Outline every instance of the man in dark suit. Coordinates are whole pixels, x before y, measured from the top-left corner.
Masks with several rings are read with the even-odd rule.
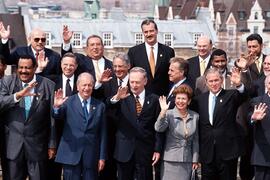
[[[57,151],[56,162],[63,163],[64,175],[64,180],[79,180],[83,179],[86,180],[91,179],[96,180],[98,177],[98,173],[105,167],[106,151],[106,132],[105,109],[105,105],[91,96],[94,85],[94,77],[89,73],[83,73],[78,76],[77,85],[78,93],[68,98],[63,96],[63,92],[60,88],[55,94],[54,107],[54,116],[57,120],[65,118],[63,134]]]
[[[189,70],[187,78],[189,79],[192,88],[195,89],[195,87],[196,79],[204,74],[205,70],[209,68],[210,67],[210,63],[209,62],[211,54],[212,48],[212,42],[210,38],[206,36],[202,36],[198,38],[197,43],[197,47],[198,55],[191,58],[187,60],[189,64]]]
[[[106,165],[104,169],[100,174],[99,176],[99,180],[105,180],[109,179],[112,180],[116,180],[117,178],[117,171],[116,162],[114,158],[113,159],[113,154],[115,146],[115,139],[116,127],[115,122],[117,122],[118,116],[117,112],[117,108],[113,106],[108,106],[110,107],[106,107],[106,115],[108,134],[108,152],[108,158],[106,162]],[[113,71],[114,73],[111,80],[110,81],[103,84],[105,97],[110,97],[116,94],[118,90],[119,87],[123,87],[128,86],[128,81],[129,77],[128,72],[130,68],[130,62],[127,55],[124,53],[118,53],[114,56],[113,61]]]
[[[35,74],[37,62],[30,56],[20,56],[18,63],[17,73],[3,78],[0,93],[0,105],[1,117],[4,123],[5,132],[5,150],[7,161],[7,172],[8,179],[26,179],[27,175],[30,179],[37,180],[47,179],[47,174],[46,163],[49,155],[49,159],[54,158],[56,145],[55,138],[55,133],[54,120],[51,116],[51,110],[53,101],[54,83],[46,78],[36,75]]]
[[[129,77],[129,81],[131,94],[127,94],[128,87],[120,87],[115,95],[108,101],[112,104],[117,107],[118,115],[116,124],[117,128],[116,137],[116,143],[114,152],[114,156],[117,161],[118,176],[119,180],[130,180],[135,178],[141,180],[148,180],[153,179],[152,168],[158,161],[160,157],[160,147],[159,136],[154,129],[154,125],[160,110],[158,96],[150,93],[144,88],[147,83],[147,78],[146,71],[140,67],[135,67],[130,70]]]
[[[159,95],[167,95],[169,91],[169,77],[168,79],[169,62],[170,58],[174,57],[175,53],[173,49],[165,45],[158,43],[157,39],[158,29],[156,23],[152,20],[147,19],[142,22],[141,27],[142,31],[144,35],[145,43],[140,44],[133,47],[129,49],[128,54],[131,63],[131,67],[141,67],[145,69],[147,73],[147,77],[148,81],[145,88],[152,93]]]
[[[54,51],[45,47],[46,41],[46,35],[44,31],[40,29],[33,29],[31,33],[30,34],[29,39],[30,45],[28,46],[20,47],[16,48],[13,52],[6,54],[4,54],[7,60],[7,64],[10,65],[16,65],[20,57],[20,56],[29,55],[36,60],[37,64],[36,73],[42,76],[44,76],[51,79],[60,74],[61,74],[60,63],[60,55]],[[6,43],[6,46],[8,46],[8,43]]]
[[[188,73],[189,68],[188,63],[187,61],[181,58],[175,57],[170,59],[170,64],[168,73],[170,82],[174,83],[173,84],[169,93],[167,97],[167,102],[170,102],[169,109],[173,109],[175,106],[175,96],[173,95],[173,91],[182,84],[185,84],[190,86],[190,84],[187,78],[186,77]]]
[[[77,70],[76,70],[75,74],[78,75],[83,72],[88,72],[92,74],[95,80],[95,84],[94,89],[92,96],[100,100],[104,100],[104,89],[102,85],[104,82],[108,82],[111,78],[112,62],[106,58],[104,56],[104,47],[103,42],[101,37],[97,35],[92,35],[87,38],[87,46],[85,50],[86,54],[86,56],[82,54],[76,53],[74,53],[77,58],[78,66]],[[62,55],[63,55],[68,52],[72,52],[72,49],[70,41],[72,37],[72,32],[70,31],[69,30],[67,26],[64,26],[63,31],[63,37],[64,43],[62,47]]]
[[[269,145],[270,140],[269,127],[270,129],[269,113],[270,99],[269,95],[270,91],[270,76],[267,76],[265,80],[265,86],[268,92],[264,94],[251,100],[252,107],[255,107],[252,109],[251,122],[252,120],[252,125],[254,129],[254,143],[251,160],[251,164],[255,167],[255,180],[266,180],[270,179],[270,143]]]
[[[215,68],[209,68],[205,73],[206,81],[209,91],[194,98],[194,108],[200,115],[199,123],[200,151],[200,158],[202,165],[202,176],[203,180],[215,180],[219,179],[226,180],[236,180],[237,166],[237,159],[243,152],[243,144],[240,132],[238,130],[238,125],[236,121],[236,117],[237,109],[244,100],[244,87],[241,82],[240,73],[235,69],[232,70],[231,81],[237,88],[237,90],[226,90],[222,89],[223,77],[219,70]]]
[[[76,56],[74,54],[70,53],[66,53],[62,58],[61,63],[62,74],[58,76],[54,79],[55,85],[55,91],[59,89],[63,89],[63,95],[64,97],[68,97],[72,95],[77,93],[76,82],[76,78],[74,74],[75,70],[76,70],[77,66]],[[62,165],[56,162],[55,163],[55,159],[51,159],[48,163],[48,179],[57,180],[61,180],[62,170]],[[56,140],[58,146],[63,132],[64,120],[64,119],[55,122],[56,130]]]

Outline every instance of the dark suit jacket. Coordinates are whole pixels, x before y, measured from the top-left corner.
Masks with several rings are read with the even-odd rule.
[[[44,49],[45,53],[45,57],[47,57],[49,61],[46,67],[39,75],[44,76],[50,79],[52,79],[56,76],[61,74],[61,58],[59,54],[52,50],[47,48]],[[35,58],[35,56],[33,53],[31,46],[26,46],[24,47],[19,47],[17,48],[11,53],[6,54],[5,56],[7,59],[6,63],[9,65],[17,65],[20,56],[25,55],[29,55]]]
[[[263,120],[255,122],[252,124],[254,129],[253,134],[254,132],[254,143],[252,155],[251,160],[252,165],[263,166],[265,166],[270,167],[270,130],[269,132],[270,126],[270,111],[267,107],[266,114],[266,115]],[[270,97],[266,94],[263,95],[255,98],[254,97],[251,101],[252,106],[251,111],[253,114],[254,106],[259,104],[260,103],[265,103],[269,107],[270,105]]]
[[[264,74],[263,71],[263,66],[261,66],[261,68],[260,73],[258,70],[255,62],[251,64],[248,69],[248,73],[251,78],[252,81],[255,81],[256,80]],[[266,56],[266,55],[263,54],[263,63],[264,61],[264,60]]]
[[[175,97],[172,93],[171,95],[167,97],[167,103],[170,102],[170,104],[169,109],[173,109],[175,106]],[[185,80],[185,81],[181,83],[178,87],[183,84],[187,85],[191,87],[190,83],[188,79]]]
[[[200,69],[200,65],[199,56],[195,56],[187,60],[189,64],[189,69],[187,77],[191,84],[191,86],[194,90],[195,89],[196,79],[201,76]],[[210,61],[209,61],[206,67],[206,69],[210,68]]]
[[[131,95],[124,99],[119,101],[115,106],[117,106],[118,112],[118,118],[116,124],[117,128],[116,137],[116,142],[114,154],[114,158],[118,161],[123,162],[127,162],[131,159],[134,152],[138,158],[139,157],[138,163],[143,163],[146,165],[151,165],[153,153],[156,152],[161,152],[160,145],[160,139],[159,134],[154,131],[154,125],[157,119],[160,110],[158,98],[155,94],[146,94],[144,102],[141,114],[137,117],[136,113],[135,100],[134,96]]]
[[[92,168],[97,169],[98,161],[102,159],[105,160],[106,158],[106,132],[105,109],[105,105],[101,102],[91,97],[90,112],[88,118],[88,122],[86,125],[84,122],[85,117],[84,116],[82,106],[78,94],[69,97],[58,111],[58,113],[53,114],[56,119],[65,119],[64,129],[62,137],[58,149],[56,158],[56,162],[69,165],[77,165],[82,159],[86,168]]]
[[[141,44],[133,47],[129,49],[128,54],[131,64],[131,68],[134,67],[141,67],[145,69],[147,73],[147,77],[148,79],[146,87],[146,90],[158,95],[166,95],[168,94],[169,86],[168,69],[169,71],[169,62],[170,58],[174,57],[175,53],[173,49],[160,43],[158,43],[158,51],[156,65],[155,70],[155,74],[154,79],[152,76],[146,50],[145,43]]]
[[[263,75],[256,80],[252,82],[251,90],[249,90],[250,94],[251,97],[255,97],[264,95],[265,93],[265,82],[264,82],[266,77],[264,76],[266,75]]]
[[[83,55],[83,54],[78,53],[74,53],[77,58],[77,62],[78,64],[77,70],[75,72],[75,76],[78,76],[80,73],[87,72],[92,74],[95,80],[95,71],[93,63],[91,57]],[[106,97],[104,93],[105,93],[104,90],[105,92],[103,85],[98,89],[94,89],[92,95],[92,96],[99,100],[104,101]],[[103,57],[105,60],[105,65],[104,69],[108,69],[107,68],[112,70],[113,68],[112,62],[104,57]],[[62,52],[61,50],[62,55],[63,55],[68,52],[72,52],[72,48],[69,49],[69,51],[65,51],[62,47]]]
[[[6,148],[6,154],[7,158],[11,160],[15,160],[21,151],[26,155],[28,159],[34,161],[38,161],[47,159],[48,144],[50,148],[56,148],[55,135],[55,126],[54,120],[51,116],[51,110],[53,102],[54,87],[54,83],[47,79],[40,76],[36,76],[37,85],[35,88],[35,93],[38,93],[38,96],[33,97],[31,108],[29,114],[29,116],[26,120],[24,105],[24,101],[22,98],[17,104],[14,100],[14,94],[22,89],[22,83],[16,75],[12,75],[10,76],[4,77],[0,94],[0,109],[2,113],[2,117],[0,119],[4,121]]]
[[[236,116],[237,110],[241,103],[244,101],[245,93],[241,94],[236,90],[222,90],[217,97],[214,111],[213,120],[213,125],[211,125],[209,121],[208,108],[208,102],[209,92],[207,92],[195,97],[193,104],[194,110],[199,113],[199,127],[200,149],[200,158],[203,163],[208,163],[212,162],[215,155],[220,158],[224,160],[228,160],[239,157],[243,152],[243,146],[242,141],[241,134],[238,129],[239,127],[236,121]]]

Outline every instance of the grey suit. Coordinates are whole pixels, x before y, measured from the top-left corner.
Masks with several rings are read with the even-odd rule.
[[[36,76],[36,80],[38,84],[35,88],[35,92],[39,96],[34,96],[32,102],[28,118],[26,118],[23,98],[17,102],[14,99],[14,94],[22,89],[22,83],[16,75],[12,75],[3,78],[0,94],[0,110],[2,114],[1,120],[4,121],[6,149],[6,156],[8,160],[9,168],[8,172],[11,179],[22,179],[28,173],[24,171],[28,168],[30,179],[46,179],[45,163],[47,156],[48,148],[56,148],[55,137],[55,133],[54,120],[51,116],[51,109],[53,101],[54,83],[48,79],[40,76]],[[38,174],[30,174],[29,169],[29,162],[36,162],[38,167],[39,167]],[[15,169],[11,164],[16,165]]]
[[[181,179],[188,179],[190,178],[192,163],[194,162],[198,162],[199,151],[198,132],[198,122],[199,116],[195,111],[188,110],[188,114],[186,124],[187,130],[188,132],[186,136],[184,128],[185,124],[184,121],[180,118],[179,113],[176,107],[174,109],[168,110],[165,117],[159,116],[155,124],[155,130],[159,132],[166,132],[166,141],[164,153],[163,158],[162,179],[168,179],[173,180],[173,179],[181,177]]]

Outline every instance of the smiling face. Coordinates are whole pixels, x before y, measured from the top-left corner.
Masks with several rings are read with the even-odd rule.
[[[31,59],[19,59],[18,63],[17,74],[20,80],[25,83],[29,83],[33,78],[35,73],[36,67],[34,67],[34,66]]]
[[[263,71],[265,76],[266,76],[270,75],[270,56],[269,55],[267,56],[266,57],[263,63]]]
[[[214,94],[218,93],[221,90],[223,82],[223,78],[220,75],[218,71],[214,72],[211,72],[207,74],[206,74],[205,78],[206,80],[206,84],[209,90],[210,91]]]
[[[118,57],[116,58],[114,58],[113,63],[113,69],[115,74],[117,78],[122,79],[128,74],[128,71],[130,67],[130,65],[125,62],[125,61]]]
[[[142,31],[144,35],[145,42],[151,46],[152,46],[157,43],[157,37],[158,31],[155,27],[155,24],[151,22],[148,24],[146,24],[142,25]]]
[[[147,78],[142,74],[144,73],[138,72],[130,72],[129,76],[129,80],[130,88],[131,92],[135,95],[139,95],[144,89],[145,86],[147,82]]]
[[[191,100],[189,99],[187,94],[185,93],[180,93],[176,94],[175,100],[175,104],[178,110],[183,111],[181,110],[185,110],[187,109],[189,104]]]
[[[90,74],[86,73],[82,73],[78,78],[77,83],[77,88],[80,95],[84,100],[86,100],[91,97],[91,96],[93,89],[94,83],[93,78]]]
[[[77,64],[75,59],[71,57],[64,57],[61,62],[61,68],[64,75],[68,78],[72,77],[77,67]]]
[[[176,83],[183,79],[184,77],[184,71],[179,69],[179,63],[175,62],[173,63],[171,63],[169,67],[168,76],[169,74],[169,80],[174,83]]]
[[[213,58],[211,64],[212,62],[212,66],[218,69],[222,72],[224,72],[227,66],[227,61],[224,55],[220,55],[220,56],[215,55]]]
[[[88,56],[95,60],[99,60],[103,55],[104,49],[104,47],[100,38],[96,37],[93,37],[89,38],[87,43],[86,52]]]
[[[31,46],[34,50],[38,52],[41,51],[45,48],[46,40],[46,36],[45,32],[39,29],[36,29],[32,31],[29,38]]]
[[[203,36],[199,38],[197,42],[197,47],[198,55],[204,59],[210,54],[212,49],[212,45],[210,39],[208,37],[204,36]]]
[[[257,40],[252,40],[247,42],[248,54],[251,54],[259,57],[261,54],[262,49],[262,45],[260,44],[259,43]]]

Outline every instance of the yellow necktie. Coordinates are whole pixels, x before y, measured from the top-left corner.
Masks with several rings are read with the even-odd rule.
[[[154,50],[153,52],[154,47],[151,47],[150,52],[150,57],[149,62],[152,76],[154,77],[155,71],[155,63],[154,54]]]
[[[261,68],[260,61],[259,59],[258,59],[257,60],[256,58],[255,63],[256,64],[259,74],[261,69],[260,66]]]
[[[101,72],[98,65],[98,60],[92,60],[93,64],[94,64],[95,74],[96,80],[99,80],[101,77]]]
[[[200,72],[201,76],[204,74],[205,70],[205,60],[201,60],[203,61],[200,61]]]

